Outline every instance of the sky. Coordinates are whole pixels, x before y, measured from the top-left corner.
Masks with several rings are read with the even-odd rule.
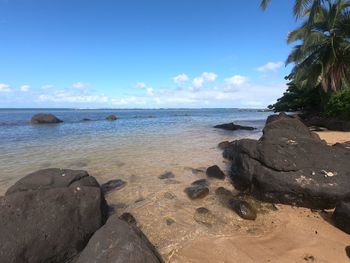
[[[291,66],[285,66],[285,61],[293,46],[286,44],[287,33],[298,26],[292,14],[293,0],[275,0],[265,12],[260,9],[260,0],[73,0],[0,0],[0,108],[36,108],[40,107],[57,108],[238,108],[264,108],[282,95],[286,88],[285,76],[290,72]]]

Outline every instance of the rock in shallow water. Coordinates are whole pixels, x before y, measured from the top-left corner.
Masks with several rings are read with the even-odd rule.
[[[197,208],[194,215],[194,220],[198,223],[202,224],[208,227],[212,227],[214,225],[218,222],[218,220],[214,214],[208,209],[204,207],[199,207],[201,208]]]
[[[126,182],[120,179],[114,179],[116,180],[111,180],[106,183],[101,185],[101,189],[104,194],[106,194],[114,190],[118,190],[124,188],[126,184]]]
[[[228,124],[223,124],[214,126],[214,128],[217,128],[227,130],[233,131],[238,130],[255,130],[255,128],[253,127],[237,125],[233,123],[226,123]]]
[[[193,185],[189,187],[188,186],[185,190],[186,195],[187,194],[190,199],[198,199],[206,197],[209,193],[209,188],[205,186],[199,185]]]
[[[170,179],[175,178],[175,174],[174,174],[171,172],[166,172],[164,173],[157,178],[162,179]]]
[[[106,120],[112,121],[116,121],[118,119],[117,116],[116,116],[112,114],[108,116],[107,115]]]
[[[333,208],[341,200],[350,200],[350,192],[350,150],[342,147],[329,146],[297,119],[283,116],[274,121],[270,121],[266,126],[262,138],[258,140],[245,139],[233,142],[231,146],[225,150],[224,156],[232,160],[232,179],[236,187],[241,190],[250,190],[253,195],[260,199],[275,203],[278,202],[318,209]]]
[[[56,115],[50,114],[46,114],[41,113],[34,115],[31,119],[31,124],[54,124],[61,123],[64,122],[55,116]]]
[[[221,179],[221,180],[225,179],[225,175],[220,168],[216,165],[215,165],[213,166],[212,166],[208,168],[207,168],[206,172],[207,176],[212,178]]]
[[[257,218],[257,214],[255,210],[248,202],[237,199],[231,199],[229,202],[231,208],[242,218],[248,220],[254,220]]]

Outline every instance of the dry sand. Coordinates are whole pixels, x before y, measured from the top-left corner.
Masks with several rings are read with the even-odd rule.
[[[202,262],[213,263],[245,263],[258,262],[293,263],[297,262],[342,263],[350,262],[345,251],[345,247],[350,245],[350,236],[332,225],[331,216],[332,211],[326,212],[313,212],[308,209],[291,207],[292,206],[279,205],[277,212],[270,213],[260,216],[260,220],[265,223],[259,225],[255,225],[250,232],[248,228],[246,232],[239,231],[235,234],[226,236],[204,236],[181,244],[181,248],[177,249],[168,260],[168,262],[177,263],[183,262],[190,263],[198,263]],[[335,132],[327,131],[318,133],[322,139],[326,140],[330,144],[341,142],[350,141],[350,132]]]

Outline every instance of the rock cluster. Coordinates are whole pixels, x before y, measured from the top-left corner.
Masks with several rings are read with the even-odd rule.
[[[217,128],[227,130],[233,131],[240,130],[249,130],[251,131],[256,129],[257,128],[247,126],[243,126],[232,123],[225,123],[227,124],[223,124],[214,126],[214,128]]]

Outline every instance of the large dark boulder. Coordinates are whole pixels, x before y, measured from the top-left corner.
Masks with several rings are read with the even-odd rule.
[[[349,234],[350,234],[350,202],[340,202],[339,206],[338,204],[332,216],[332,218],[337,226],[339,228],[345,232]]]
[[[257,128],[246,126],[237,125],[233,123],[225,123],[227,124],[223,124],[214,126],[214,128],[222,129],[227,130],[233,131],[240,130],[254,130]]]
[[[137,226],[133,223],[130,224],[118,218],[117,215],[113,215],[108,219],[107,223],[94,234],[87,245],[78,258],[77,263],[114,263],[119,262],[142,263],[158,263],[163,262],[157,251]]]
[[[323,127],[329,130],[338,131],[350,131],[350,121],[338,120],[340,119],[325,117],[315,115],[311,116],[305,115],[300,115],[301,119],[305,125],[310,126]]]
[[[55,116],[56,115],[50,114],[46,114],[40,113],[33,116],[32,115],[31,122],[33,124],[52,124],[64,122]]]
[[[224,152],[225,157],[232,160],[231,176],[235,185],[242,190],[248,190],[258,198],[266,201],[292,204],[314,208],[333,208],[341,200],[350,200],[350,150],[344,147],[329,146],[305,126],[302,122],[295,118],[284,117],[268,123],[263,130],[263,136],[258,140],[245,139],[233,142]]]
[[[106,222],[107,205],[99,186],[95,179],[83,171],[78,171],[54,169],[47,169],[29,175],[22,179],[9,189],[4,197],[0,201],[0,262],[4,263],[23,262],[33,263],[40,262],[68,262],[75,257],[85,247],[93,233],[99,229]]]

